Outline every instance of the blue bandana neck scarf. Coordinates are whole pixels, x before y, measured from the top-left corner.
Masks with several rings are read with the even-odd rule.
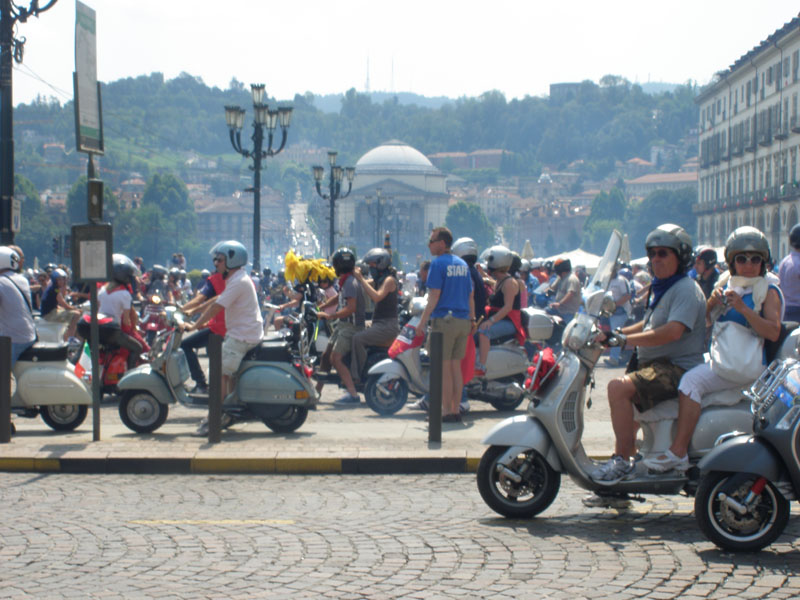
[[[683,278],[688,276],[684,271],[683,273],[679,273],[665,279],[653,278],[651,286],[652,295],[649,307],[651,309],[655,309],[660,300],[667,291],[676,283]]]

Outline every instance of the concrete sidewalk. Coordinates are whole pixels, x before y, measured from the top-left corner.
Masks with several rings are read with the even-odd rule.
[[[136,434],[125,427],[119,419],[117,402],[105,402],[101,410],[101,441],[92,442],[92,409],[83,425],[71,433],[54,432],[40,419],[13,418],[18,432],[9,444],[0,445],[0,471],[15,471],[93,473],[430,473],[475,471],[485,448],[481,441],[493,426],[512,414],[524,414],[524,404],[514,413],[499,413],[487,404],[475,401],[462,423],[443,423],[442,444],[429,444],[426,414],[406,407],[392,417],[381,417],[363,404],[355,408],[335,408],[332,403],[342,392],[327,385],[317,410],[311,411],[305,424],[293,434],[275,434],[260,422],[240,423],[223,432],[221,443],[212,445],[192,434],[206,411],[171,405],[167,421],[158,431],[148,435]],[[592,408],[586,411],[584,445],[591,456],[607,456],[614,444],[605,399],[595,392]]]

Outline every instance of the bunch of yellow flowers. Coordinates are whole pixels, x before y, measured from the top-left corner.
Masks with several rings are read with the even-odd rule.
[[[293,250],[289,250],[285,256],[285,268],[284,275],[287,282],[296,280],[300,283],[313,282],[317,282],[321,279],[335,279],[336,277],[334,269],[326,263],[324,258],[313,259],[309,259],[296,255]]]

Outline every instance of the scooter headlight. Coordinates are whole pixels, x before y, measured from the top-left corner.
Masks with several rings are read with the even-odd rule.
[[[578,313],[566,328],[562,337],[562,345],[577,353],[586,343],[592,331],[594,321],[590,316],[584,313]]]

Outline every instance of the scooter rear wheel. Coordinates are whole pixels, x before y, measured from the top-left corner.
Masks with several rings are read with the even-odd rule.
[[[51,428],[56,431],[72,431],[83,423],[87,415],[88,411],[87,406],[83,405],[50,405],[40,407],[40,414],[44,422]]]
[[[719,472],[711,472],[701,480],[695,498],[695,515],[699,527],[706,537],[721,549],[737,552],[748,552],[757,551],[769,545],[777,539],[784,530],[788,522],[790,507],[789,503],[771,482],[767,482],[753,509],[741,515],[718,498],[721,491],[737,502],[742,502],[757,479],[757,475],[747,476],[735,490],[728,490],[730,479],[738,474]]]
[[[406,381],[400,377],[386,381],[378,385],[381,375],[370,375],[367,380],[364,392],[366,404],[377,413],[381,415],[391,415],[397,412],[406,404],[408,397],[408,385]]]
[[[287,405],[284,413],[277,417],[267,418],[263,418],[262,421],[268,428],[277,433],[289,433],[293,432],[303,425],[308,415],[308,408],[291,405]]]
[[[477,474],[477,482],[479,491],[486,504],[496,512],[508,518],[532,518],[545,510],[553,502],[560,488],[560,474],[551,468],[545,459],[536,451],[532,449],[518,455],[507,468],[498,465],[498,461],[509,449],[505,446],[489,446],[480,461]],[[514,475],[520,475],[520,481],[514,481]]]
[[[141,390],[131,390],[124,393],[119,405],[119,413],[121,421],[131,430],[138,433],[150,433],[160,428],[167,419],[169,408],[167,404],[161,404],[151,393]]]

